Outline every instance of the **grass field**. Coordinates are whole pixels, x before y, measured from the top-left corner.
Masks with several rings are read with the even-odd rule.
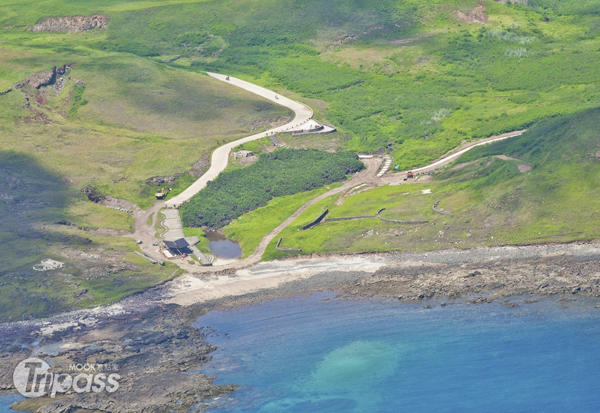
[[[146,183],[150,178],[179,176],[171,185],[170,197],[184,189],[207,168],[210,152],[224,143],[271,127],[271,123],[291,118],[291,112],[242,90],[225,88],[217,81],[203,74],[173,67],[133,54],[104,50],[107,32],[60,33],[32,32],[17,26],[34,24],[44,17],[130,11],[165,4],[151,1],[135,2],[110,1],[90,2],[9,2],[0,4],[0,93],[12,87],[12,91],[0,96],[0,193],[3,221],[0,238],[5,246],[0,254],[0,305],[1,321],[47,315],[70,308],[95,306],[116,300],[130,293],[142,290],[173,276],[176,266],[157,267],[131,253],[138,248],[132,240],[119,237],[120,231],[132,231],[132,216],[90,202],[80,191],[83,187],[94,187],[99,193],[126,199],[146,209],[153,203],[157,186]],[[62,86],[16,89],[12,86],[36,73],[66,64],[73,65]],[[45,273],[33,272],[32,265],[44,258],[53,258],[66,263],[66,269]],[[25,108],[27,95],[30,107]]]
[[[600,195],[597,184],[600,174],[598,130],[600,126],[600,108],[543,122],[520,137],[476,148],[466,153],[432,182],[394,186],[384,186],[350,196],[338,207],[334,199],[322,201],[309,209],[281,234],[285,248],[301,248],[304,253],[328,253],[395,250],[425,251],[448,248],[471,248],[484,245],[504,245],[596,239],[600,229],[595,218],[600,212]],[[380,208],[386,208],[381,217],[402,221],[427,220],[428,224],[414,225],[391,224],[375,219],[325,223],[306,231],[297,230],[303,225],[313,220],[325,209],[330,209],[329,217],[342,217],[362,215],[374,215]],[[264,258],[269,259],[285,256],[271,245]],[[439,215],[432,210],[433,204],[439,200],[441,209],[450,211],[452,215]],[[432,194],[423,194],[422,189],[431,189]]]
[[[43,49],[49,60],[56,59],[54,52],[87,58],[110,56],[111,64],[98,66],[95,76],[110,67],[119,72],[137,74],[124,78],[142,83],[150,62],[166,62],[178,56],[170,65],[191,72],[207,69],[235,74],[261,84],[297,94],[305,101],[326,103],[316,113],[339,128],[340,134],[324,138],[337,140],[335,147],[356,150],[373,150],[390,143],[395,161],[404,169],[426,163],[464,141],[524,127],[544,118],[600,105],[598,58],[600,27],[597,1],[576,2],[532,1],[530,7],[484,1],[488,24],[467,23],[458,18],[456,11],[468,12],[477,6],[477,0],[440,0],[422,3],[415,0],[350,3],[310,0],[297,4],[289,0],[239,1],[232,7],[224,1],[132,2],[102,1],[93,5],[67,2],[49,11],[51,0],[32,7],[17,2],[5,4],[4,24],[14,26],[1,34],[9,48]],[[30,25],[49,15],[89,13],[106,13],[110,28],[107,32],[68,34],[26,32],[17,26]],[[111,107],[89,104],[83,115],[109,116],[115,125],[167,133],[169,126],[151,117],[153,109],[163,114],[182,107],[175,104],[141,106],[147,116],[135,122],[122,119],[127,107],[125,103]],[[111,60],[130,59],[132,54],[145,57],[143,67],[126,70]],[[143,92],[130,94],[133,101],[151,102],[154,95]],[[8,65],[6,69],[15,81],[24,70]],[[184,112],[176,121],[185,133],[187,120]],[[118,89],[131,90],[122,84],[114,84]]]
[[[35,109],[47,115],[50,123],[18,121],[32,115],[29,111],[16,105],[25,101],[18,91],[0,97],[0,107],[5,108],[0,136],[4,149],[22,151],[37,157],[42,164],[69,178],[74,187],[93,185],[103,192],[118,198],[125,198],[147,208],[151,204],[156,187],[146,184],[146,180],[155,176],[183,175],[174,184],[173,196],[191,183],[194,178],[186,174],[202,156],[227,141],[244,136],[257,129],[270,127],[269,123],[281,117],[289,118],[288,110],[258,99],[249,93],[235,89],[223,91],[217,81],[209,77],[167,67],[133,56],[104,55],[95,58],[63,57],[62,62],[80,62],[69,73],[71,83],[62,93],[55,97],[48,91],[46,105],[32,104]],[[65,109],[72,99],[75,79],[86,82],[83,93],[86,103],[76,111]],[[50,69],[57,61],[49,61],[39,67],[30,69],[33,73],[40,68]]]
[[[264,237],[294,213],[299,208],[311,199],[324,193],[340,185],[338,182],[321,188],[310,191],[273,199],[265,206],[257,209],[242,216],[232,222],[222,229],[227,238],[238,242],[242,250],[243,256],[246,257],[253,253],[256,248]]]
[[[343,149],[372,150],[392,143],[392,154],[402,169],[423,164],[465,141],[521,128],[547,117],[570,113],[600,105],[599,75],[597,70],[600,44],[597,15],[590,12],[597,3],[537,2],[531,7],[484,1],[489,24],[468,24],[458,18],[454,10],[469,11],[477,6],[477,0],[421,2],[406,0],[353,4],[330,1],[304,1],[301,7],[290,1],[264,1],[259,3],[244,0],[229,8],[219,1],[126,12],[115,15],[104,48],[127,51],[162,61],[171,56],[183,56],[172,64],[193,70],[210,70],[231,73],[268,86],[298,93],[302,98],[327,102],[317,114],[336,125],[341,133],[325,140],[337,139]],[[184,42],[169,30],[186,34]],[[196,43],[189,40],[194,33],[199,36]],[[144,39],[135,38],[134,33],[144,33]],[[165,23],[163,28],[157,28],[156,22]]]

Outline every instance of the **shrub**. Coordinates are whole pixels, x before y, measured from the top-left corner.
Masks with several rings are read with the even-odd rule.
[[[332,154],[315,150],[300,150],[284,149],[274,152],[260,155],[259,161],[243,169],[222,173],[204,189],[181,207],[182,220],[186,227],[197,227],[206,226],[216,228],[223,227],[239,216],[265,205],[273,198],[311,190],[338,181],[344,180],[347,174],[362,170],[364,166],[352,152],[340,152]]]

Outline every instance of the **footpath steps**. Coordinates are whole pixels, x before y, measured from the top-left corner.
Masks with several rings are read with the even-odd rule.
[[[192,246],[191,249],[194,254],[198,259],[200,262],[202,266],[212,266],[216,258],[216,257],[210,254],[205,254],[201,252],[200,251],[196,246]]]
[[[391,157],[388,155],[384,155],[383,160],[383,165],[381,169],[377,175],[377,177],[380,177],[386,173],[389,169],[391,165],[392,161]]]

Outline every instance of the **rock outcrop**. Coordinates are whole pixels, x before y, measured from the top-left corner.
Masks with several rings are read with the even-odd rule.
[[[13,86],[17,89],[21,89],[29,87],[39,89],[40,87],[52,85],[56,83],[57,76],[61,76],[71,69],[73,65],[71,64],[69,65],[65,65],[58,67],[53,67],[51,70],[38,72],[28,77],[24,80],[18,83]]]
[[[30,28],[28,28],[34,32],[80,32],[98,29],[107,29],[107,18],[102,15],[94,15],[90,16],[84,16],[47,18]]]
[[[459,19],[463,21],[468,23],[472,23],[487,24],[488,22],[488,17],[485,11],[486,9],[484,5],[480,3],[476,8],[467,13],[464,13],[458,10],[454,10],[454,12]]]
[[[105,196],[98,191],[95,187],[89,185],[82,188],[81,191],[89,200],[95,203],[102,203],[106,198],[106,196]]]
[[[173,183],[179,178],[180,174],[176,174],[173,176],[158,176],[150,178],[146,180],[146,184],[156,186],[160,186],[166,184],[171,184]]]
[[[521,4],[527,6],[528,4],[528,0],[512,0],[509,2],[514,3],[516,3]],[[509,1],[505,0],[494,0],[497,2],[501,4],[505,4]]]

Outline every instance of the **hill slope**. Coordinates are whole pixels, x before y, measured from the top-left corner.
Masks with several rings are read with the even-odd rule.
[[[600,227],[597,218],[600,213],[600,190],[597,183],[600,178],[600,108],[542,122],[520,137],[476,148],[468,152],[432,181],[416,185],[385,186],[350,196],[340,205],[335,204],[336,199],[327,200],[309,210],[282,233],[286,248],[301,248],[306,253],[327,253],[361,251],[410,250],[421,251],[448,248],[468,248],[486,245],[522,244],[596,239]],[[386,208],[381,217],[397,220],[428,220],[426,225],[401,225],[388,223],[375,219],[325,223],[308,231],[296,231],[299,227],[315,218],[325,207],[331,210],[329,217],[344,217],[362,215],[375,215],[378,210]],[[451,215],[440,215],[431,208],[438,201],[438,210],[449,211]],[[282,255],[270,248],[269,258]],[[422,189],[431,189],[432,194],[423,194]]]
[[[263,130],[290,119],[291,112],[243,90],[223,87],[221,83],[205,75],[175,68],[131,54],[106,51],[96,46],[108,35],[103,29],[72,33],[28,31],[21,23],[32,26],[46,17],[89,15],[95,7],[133,7],[133,3],[115,1],[75,3],[54,1],[21,3],[8,1],[1,4],[0,53],[0,208],[3,223],[0,234],[3,247],[0,253],[0,321],[42,316],[76,307],[98,306],[147,288],[178,274],[175,265],[156,266],[132,253],[138,249],[133,239],[123,237],[134,227],[131,215],[90,202],[80,191],[122,198],[146,208],[154,202],[156,189],[166,184],[173,188],[171,195],[182,190],[209,166],[211,151],[225,142]],[[41,273],[31,267],[46,257],[66,263],[65,269]]]
[[[271,87],[285,88],[309,99],[320,115],[336,125],[342,131],[335,139],[341,149],[372,150],[390,144],[396,162],[403,169],[423,164],[467,140],[522,128],[540,119],[600,105],[599,72],[600,24],[598,18],[599,1],[563,2],[551,0],[529,1],[528,5],[471,0],[344,2],[329,0],[309,0],[299,3],[289,0],[239,1],[234,4],[223,0],[166,2],[158,0],[147,2],[105,0],[84,5],[60,2],[53,8],[54,0],[46,0],[43,7],[14,2],[5,5],[4,29],[1,35],[4,43],[62,53],[85,54],[103,52],[131,53],[192,71],[210,70],[235,74]],[[24,31],[23,25],[31,26],[46,16],[104,13],[107,17],[109,31],[63,34]]]
[[[484,1],[480,7],[476,0],[346,2],[310,0],[299,3],[288,0],[251,1],[243,0],[232,5],[223,1],[206,2],[115,13],[111,13],[110,28],[106,41],[98,46],[106,49],[131,52],[164,61],[173,56],[182,57],[171,64],[195,70],[209,70],[239,74],[273,87],[282,87],[314,100],[326,102],[320,114],[341,129],[338,147],[357,150],[373,150],[391,143],[395,160],[402,169],[422,165],[464,141],[524,128],[540,119],[600,105],[599,39],[598,1],[568,2],[535,1],[531,7]]]

